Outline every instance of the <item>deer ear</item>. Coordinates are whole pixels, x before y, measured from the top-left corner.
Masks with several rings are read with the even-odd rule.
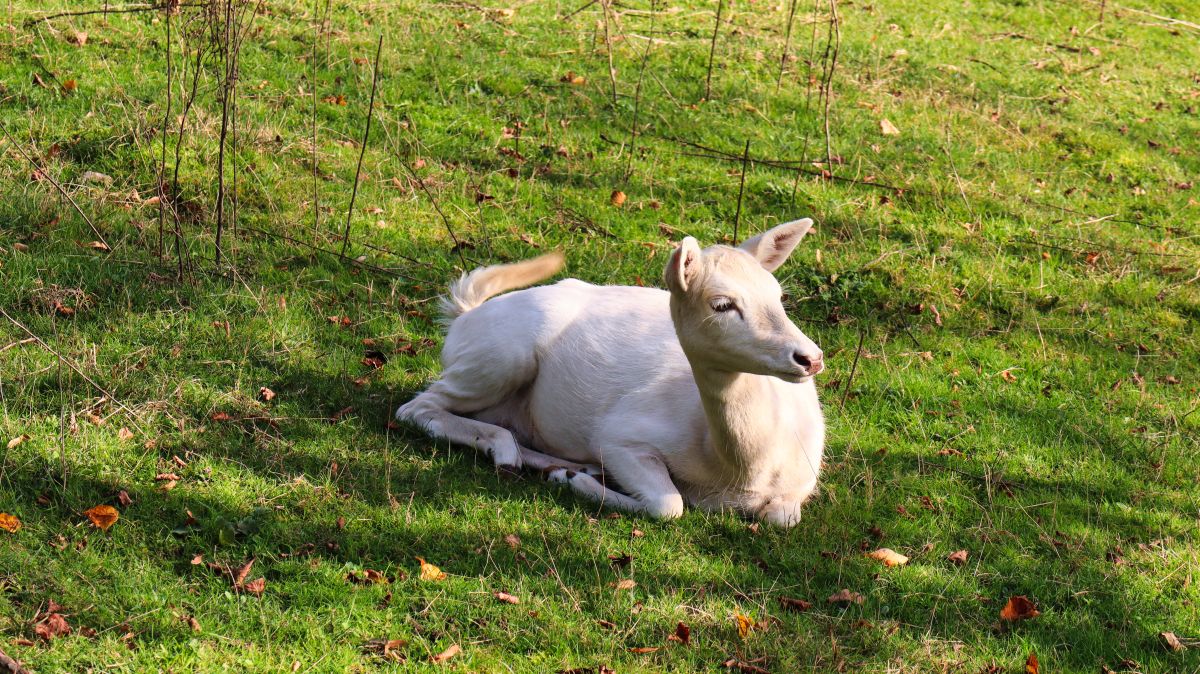
[[[740,247],[754,256],[767,271],[773,272],[783,264],[801,240],[810,229],[813,223],[812,219],[807,218],[779,225],[744,242]]]
[[[664,273],[664,282],[672,292],[687,292],[690,284],[694,279],[699,266],[700,258],[702,253],[697,240],[689,236],[684,239],[672,254],[668,261]]]

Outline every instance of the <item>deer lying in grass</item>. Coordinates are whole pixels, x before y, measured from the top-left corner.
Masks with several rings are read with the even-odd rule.
[[[666,291],[640,287],[594,286],[574,279],[499,296],[494,295],[541,281],[561,269],[563,254],[554,252],[525,262],[477,269],[453,284],[443,306],[449,325],[442,354],[444,370],[440,379],[396,412],[396,418],[422,426],[430,434],[488,452],[499,467],[530,467],[598,502],[660,518],[678,518],[686,503],[709,510],[732,509],[785,527],[798,523],[802,505],[815,489],[823,455],[824,422],[812,377],[823,370],[822,351],[787,318],[781,300],[781,287],[771,273],[785,261],[813,223],[806,219],[775,227],[735,248],[718,245],[702,250],[690,236],[672,253],[665,270]],[[610,478],[621,488],[619,492],[601,481]]]

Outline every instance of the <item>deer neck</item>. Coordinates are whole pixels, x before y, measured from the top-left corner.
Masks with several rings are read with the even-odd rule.
[[[713,449],[722,462],[741,473],[747,472],[772,450],[778,424],[785,420],[778,410],[781,402],[768,377],[709,368],[693,363],[693,375],[697,384],[709,429],[709,437]]]

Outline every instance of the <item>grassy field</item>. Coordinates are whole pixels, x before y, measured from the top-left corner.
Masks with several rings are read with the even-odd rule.
[[[0,533],[0,648],[36,672],[417,671],[456,645],[439,667],[457,671],[714,671],[1021,672],[1033,652],[1046,672],[1200,672],[1200,225],[1200,9],[1187,0],[1080,1],[1018,0],[799,2],[776,0],[726,0],[714,42],[716,2],[331,3],[273,0],[242,16],[237,85],[226,134],[221,262],[215,256],[223,81],[221,12],[202,7],[42,17],[103,8],[99,2],[9,0],[0,45],[0,436],[0,505],[23,525]],[[495,475],[488,459],[388,423],[393,409],[435,378],[440,340],[433,299],[463,268],[565,249],[569,275],[598,283],[657,285],[674,240],[730,241],[804,215],[819,223],[780,274],[794,318],[826,351],[829,371],[818,378],[830,427],[822,490],[792,531],[694,511],[668,524],[601,511],[532,475],[516,481]],[[377,38],[383,51],[348,241],[342,240],[371,97]],[[1012,623],[999,616],[1009,596],[1029,597],[1041,615]],[[114,505],[121,519],[102,532],[82,512]],[[887,546],[912,558],[890,569],[862,553]],[[441,568],[444,580],[421,578],[418,556]],[[1159,633],[1171,631],[1191,647],[1172,651]],[[788,610],[781,597],[811,601],[808,610]],[[156,198],[164,157],[168,200]],[[828,601],[845,588],[862,603]],[[690,643],[667,640],[682,622]],[[60,183],[92,224],[57,192]]]

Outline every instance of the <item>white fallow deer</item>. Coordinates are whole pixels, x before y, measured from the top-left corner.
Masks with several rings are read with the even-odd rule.
[[[824,422],[812,377],[823,370],[822,351],[789,320],[783,308],[781,286],[773,276],[813,223],[807,218],[778,226],[735,247],[717,245],[701,250],[693,237],[684,239],[665,265],[666,291],[640,287],[596,286],[573,279],[493,297],[544,280],[562,268],[563,254],[553,253],[520,263],[476,269],[452,285],[443,305],[449,326],[442,354],[442,378],[395,412],[397,419],[417,424],[431,435],[487,451],[498,467],[537,469],[599,503],[660,518],[680,517],[685,503],[711,511],[732,510],[786,527],[798,523],[802,505],[815,490],[823,456]]]

